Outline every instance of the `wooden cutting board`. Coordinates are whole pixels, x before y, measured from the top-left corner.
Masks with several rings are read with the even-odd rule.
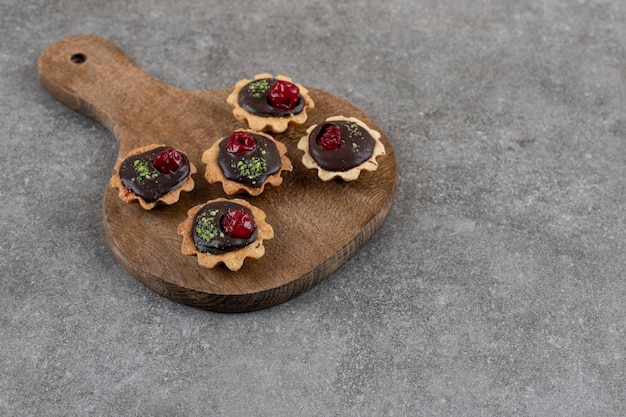
[[[60,40],[43,51],[38,61],[38,77],[44,88],[65,105],[99,122],[110,131],[119,142],[119,157],[123,158],[132,149],[152,143],[163,143],[183,150],[199,170],[193,177],[197,185],[192,192],[183,194],[177,204],[145,211],[137,204],[126,204],[118,198],[117,191],[109,187],[105,193],[103,207],[104,230],[112,251],[121,264],[142,283],[157,293],[174,301],[204,309],[222,312],[243,312],[263,309],[286,301],[306,291],[326,278],[364,245],[380,227],[390,211],[397,192],[397,176],[395,155],[387,137],[369,117],[345,100],[318,89],[307,87],[315,104],[305,125],[289,128],[285,133],[272,135],[287,146],[295,170],[283,174],[284,181],[281,186],[268,188],[258,197],[238,195],[266,212],[268,221],[274,228],[275,238],[266,242],[266,255],[258,260],[247,259],[239,271],[233,272],[222,266],[209,270],[198,266],[196,257],[181,254],[181,238],[176,232],[177,226],[185,219],[188,208],[214,198],[225,197],[220,184],[209,185],[203,176],[205,166],[201,161],[202,154],[212,143],[245,126],[234,118],[226,99],[233,86],[213,91],[191,91],[169,86],[151,77],[110,41],[94,35],[77,35]],[[319,181],[316,171],[306,169],[301,162],[302,153],[295,146],[308,127],[335,115],[358,118],[381,133],[386,152],[376,172],[363,172],[357,182]],[[285,73],[298,82],[297,75]]]

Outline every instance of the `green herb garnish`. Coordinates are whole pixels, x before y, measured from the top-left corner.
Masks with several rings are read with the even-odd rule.
[[[257,179],[267,172],[267,164],[265,159],[255,156],[248,160],[241,160],[236,163],[231,165],[233,169],[237,170],[240,178],[247,178],[251,180],[255,180]]]
[[[264,93],[270,88],[270,84],[269,83],[266,79],[262,79],[262,80],[255,81],[248,84],[248,89],[253,98],[261,98],[263,93]]]
[[[359,127],[359,125],[355,122],[353,122],[348,125],[347,125],[349,132],[350,135],[359,137],[362,136],[362,132],[360,132]]]
[[[213,210],[211,211],[202,213],[197,220],[195,231],[196,235],[200,238],[206,242],[209,242],[215,238],[220,233],[215,222],[215,218],[218,212],[218,211]]]
[[[133,177],[133,181],[137,181],[141,182],[144,180],[151,180],[157,177],[159,173],[155,168],[150,166],[148,162],[140,160],[134,160],[133,166],[138,176],[134,178]]]

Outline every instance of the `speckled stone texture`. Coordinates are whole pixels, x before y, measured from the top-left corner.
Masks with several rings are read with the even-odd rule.
[[[0,0],[0,175],[0,416],[626,416],[626,2],[619,0],[520,0],[264,1],[166,1]],[[111,39],[143,68],[163,82],[187,89],[220,89],[259,72],[281,73],[346,99],[367,113],[388,135],[396,152],[399,174],[399,195],[388,220],[369,243],[325,282],[285,304],[254,313],[228,315],[202,311],[171,302],[142,286],[116,262],[105,241],[101,218],[102,198],[118,150],[110,132],[52,99],[37,83],[35,62],[44,48],[67,35],[90,32]]]

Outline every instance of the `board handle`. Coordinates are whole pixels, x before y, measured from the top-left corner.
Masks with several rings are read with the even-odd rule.
[[[38,61],[38,78],[41,84],[48,93],[70,108],[99,122],[120,140],[119,127],[134,126],[138,127],[150,123],[156,110],[151,108],[154,103],[166,104],[161,99],[167,101],[173,88],[158,81],[140,68],[121,50],[111,41],[95,35],[75,35],[63,39],[51,45],[42,52]]]
[[[112,111],[111,104],[113,97],[118,94],[113,87],[115,78],[120,77],[137,67],[132,60],[111,42],[103,38],[93,35],[75,35],[63,39],[51,45],[41,53],[38,62],[38,78],[41,84],[48,93],[70,108],[96,120],[111,131],[115,130],[115,115]]]

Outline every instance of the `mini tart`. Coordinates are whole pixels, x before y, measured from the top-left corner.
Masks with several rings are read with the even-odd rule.
[[[161,144],[152,144],[134,149],[128,153],[126,158],[118,159],[114,168],[114,174],[110,180],[109,185],[119,190],[118,197],[126,203],[138,202],[144,210],[150,210],[159,204],[172,205],[179,200],[181,192],[187,192],[192,191],[195,185],[192,175],[197,172],[196,166],[190,162],[185,154],[179,151],[184,157],[183,165],[170,174],[165,174],[157,170],[152,163],[154,155],[158,154],[161,148],[165,149],[172,148]],[[170,185],[153,192],[148,197],[148,193],[142,195],[142,187],[147,189],[159,187],[158,183],[165,183]],[[134,169],[133,179],[124,179],[124,174],[129,172]],[[132,166],[128,165],[130,160],[140,161],[142,163]]]
[[[287,149],[284,144],[273,139],[270,135],[257,131],[242,129],[238,129],[234,132],[247,132],[257,138],[257,144],[263,144],[252,152],[236,155],[229,154],[223,147],[229,137],[217,141],[202,154],[202,162],[206,164],[205,177],[208,182],[212,184],[221,182],[224,192],[229,195],[245,192],[252,196],[259,196],[264,190],[266,185],[275,186],[282,184],[283,180],[281,175],[283,171],[291,171],[293,166],[287,155]],[[255,175],[252,170],[245,168],[255,161],[260,161],[264,167],[272,167],[277,170],[265,178],[262,182],[253,184]],[[240,160],[242,165],[241,175],[237,170],[237,164]],[[225,171],[221,164],[229,171],[230,179],[225,176]],[[266,148],[271,154],[271,159],[269,154],[260,155],[260,152],[265,152]],[[266,159],[273,163],[266,163]],[[264,177],[266,173],[261,172]]]
[[[308,93],[308,90],[300,84],[293,83],[298,87],[301,101],[296,109],[301,106],[301,110],[294,112],[285,111],[277,115],[267,115],[254,113],[247,109],[242,107],[240,99],[241,93],[245,94],[245,89],[255,81],[266,80],[272,85],[272,80],[280,80],[292,82],[291,78],[281,75],[274,77],[268,73],[262,73],[254,76],[254,80],[244,79],[237,82],[232,92],[227,98],[227,103],[233,107],[233,114],[236,119],[248,125],[252,130],[261,131],[270,131],[276,133],[281,133],[288,129],[289,124],[301,125],[305,123],[307,119],[307,112],[314,108],[314,103]],[[255,90],[259,100],[266,98],[267,89]]]
[[[326,119],[326,121],[308,128],[305,136],[300,139],[297,146],[304,154],[302,158],[303,165],[310,169],[317,169],[319,178],[325,182],[339,177],[345,181],[353,181],[357,179],[362,171],[375,171],[378,167],[377,158],[385,155],[385,148],[380,140],[381,134],[367,126],[364,122],[352,117],[334,116]],[[341,135],[341,142],[337,150],[327,150],[319,145],[317,139],[321,136],[328,125],[333,125],[340,129]]]
[[[265,248],[263,242],[274,238],[274,229],[265,221],[266,215],[262,210],[241,199],[232,199],[218,198],[193,207],[187,212],[188,216],[186,220],[178,226],[177,233],[183,237],[181,250],[184,255],[197,256],[198,265],[210,269],[220,264],[224,264],[232,271],[238,271],[242,266],[246,258],[259,259],[265,254]],[[194,225],[196,221],[196,217],[206,213],[205,207],[214,203],[221,207],[230,206],[243,206],[251,213],[256,227],[254,240],[241,247],[221,253],[202,252],[196,245],[194,234]],[[216,213],[215,225],[221,224],[221,217],[225,214],[223,210]],[[220,225],[218,233],[224,233]]]

